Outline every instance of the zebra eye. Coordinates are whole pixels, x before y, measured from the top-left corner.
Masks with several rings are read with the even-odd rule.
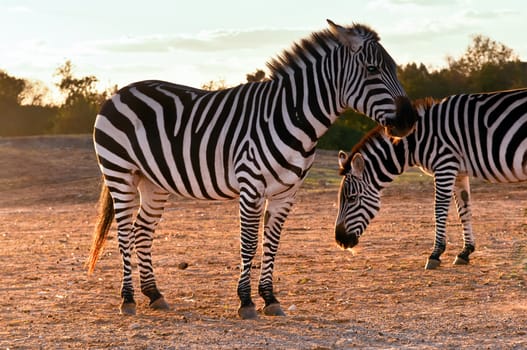
[[[379,70],[377,66],[373,65],[368,65],[366,68],[369,73],[375,74],[379,72]]]
[[[356,202],[358,197],[356,194],[352,194],[348,195],[348,198],[347,198],[349,202]]]

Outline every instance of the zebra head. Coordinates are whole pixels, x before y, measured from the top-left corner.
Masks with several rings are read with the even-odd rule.
[[[341,92],[341,105],[350,107],[370,117],[386,128],[386,134],[395,137],[403,137],[410,133],[413,129],[417,118],[417,114],[398,79],[396,63],[379,42],[379,37],[377,33],[366,26],[357,24],[351,27],[346,28],[327,20],[331,32],[344,48],[344,56],[342,62],[340,78]]]
[[[339,208],[335,228],[335,237],[338,244],[343,248],[351,248],[358,244],[359,239],[371,220],[378,213],[380,206],[380,190],[371,184],[365,175],[365,164],[364,159],[360,153],[355,153],[351,159],[342,150],[339,154],[339,162],[340,172],[343,177],[340,187],[338,198]]]

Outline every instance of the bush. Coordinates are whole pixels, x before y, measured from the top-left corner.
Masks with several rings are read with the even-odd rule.
[[[348,151],[372,128],[376,126],[375,122],[369,118],[361,114],[351,110],[348,110],[342,114],[323,136],[318,143],[318,147],[322,149],[343,150]]]

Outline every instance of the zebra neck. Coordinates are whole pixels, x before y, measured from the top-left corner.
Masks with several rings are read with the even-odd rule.
[[[335,84],[335,80],[331,76],[331,68],[326,66],[330,65],[329,57],[325,57],[326,64],[314,62],[306,62],[302,65],[291,67],[287,71],[288,74],[281,77],[282,85],[282,97],[283,110],[287,109],[282,115],[290,124],[299,129],[299,135],[305,134],[309,141],[315,145],[318,140],[326,133],[328,129],[335,121],[344,108],[339,105],[339,96]]]
[[[369,182],[379,190],[383,189],[387,186],[398,176],[412,166],[412,157],[411,142],[406,138],[394,141],[385,135],[376,139],[372,144],[365,146],[361,152],[366,161],[366,174]]]

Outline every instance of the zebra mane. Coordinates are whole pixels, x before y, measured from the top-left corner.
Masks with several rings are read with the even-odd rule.
[[[386,135],[385,131],[383,126],[378,125],[372,129],[357,143],[353,147],[351,151],[348,155],[346,160],[343,163],[344,167],[339,170],[339,175],[344,175],[351,170],[351,163],[353,156],[361,150],[364,145],[374,138],[381,134]]]
[[[285,50],[266,64],[270,72],[270,78],[272,79],[285,74],[287,68],[295,65],[299,58],[303,57],[305,52],[311,53],[316,57],[321,55],[317,48],[322,47],[329,47],[327,46],[333,44],[341,45],[336,37],[327,29],[324,29],[320,31],[312,33],[309,37],[302,39],[298,42],[294,43],[291,48]],[[352,26],[344,27],[349,31],[353,31],[365,39],[369,40],[380,41],[379,35],[372,29],[366,25],[358,24],[353,24]]]
[[[339,170],[339,175],[344,175],[350,171],[351,167],[351,163],[353,156],[357,153],[359,153],[364,146],[366,144],[371,140],[378,137],[388,137],[393,144],[397,144],[401,139],[392,137],[387,134],[384,127],[380,125],[378,125],[370,130],[359,142],[355,144],[351,151],[348,155],[347,159],[343,163],[344,167]],[[431,108],[442,101],[438,99],[430,97],[423,98],[413,101],[413,106],[418,114],[418,118],[417,122],[419,122],[419,118],[422,118],[425,113]]]
[[[437,99],[432,97],[427,97],[413,101],[413,106],[414,108],[420,116],[424,114],[427,111],[433,106],[436,104],[440,103],[442,100]]]

